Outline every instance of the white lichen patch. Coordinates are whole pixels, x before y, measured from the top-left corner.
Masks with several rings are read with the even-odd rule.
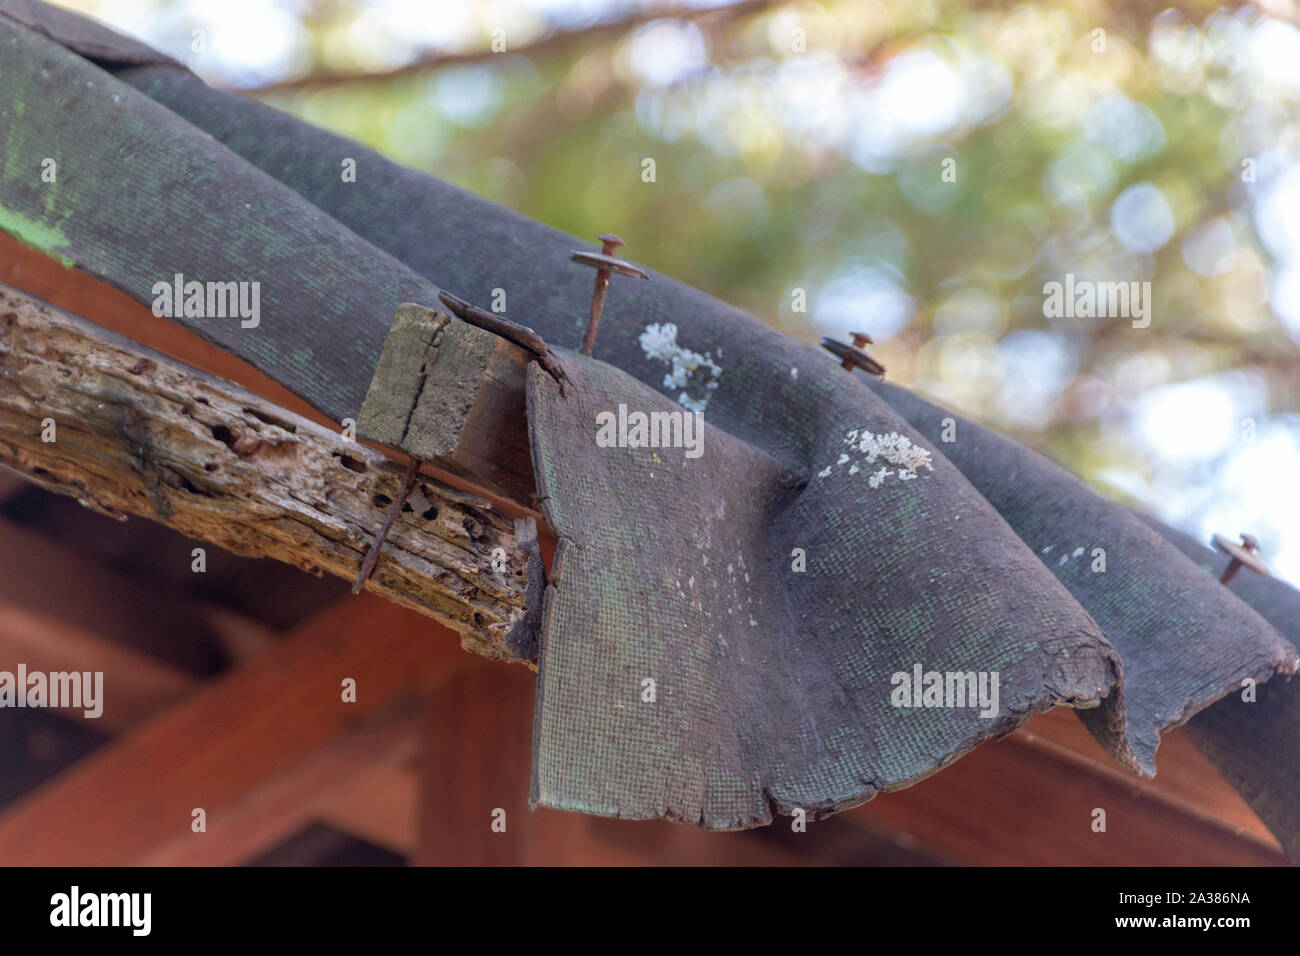
[[[818,472],[818,478],[829,478],[836,469],[848,464],[848,475],[855,475],[864,470],[868,471],[867,484],[873,489],[879,489],[891,476],[900,482],[917,478],[919,469],[933,470],[931,453],[897,432],[878,435],[866,429],[855,429],[848,432],[844,440],[849,452],[839,454],[835,463]]]
[[[673,323],[649,324],[639,336],[639,343],[647,358],[666,363],[672,367],[663,380],[663,388],[680,390],[676,401],[689,411],[703,412],[716,387],[723,368],[713,360],[711,353],[702,354],[682,347],[677,343],[677,326]]]

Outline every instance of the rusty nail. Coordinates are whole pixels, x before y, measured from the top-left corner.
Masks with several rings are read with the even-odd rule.
[[[414,485],[421,461],[412,457],[405,473],[401,490],[393,500],[381,527],[365,556],[357,578],[352,587],[352,594],[359,594],[376,566],[384,542],[395,520],[406,501]]]
[[[591,356],[611,277],[614,273],[648,279],[649,275],[637,267],[613,255],[619,246],[625,245],[623,240],[614,234],[603,234],[598,237],[603,244],[599,255],[582,251],[572,253],[571,258],[575,262],[596,267],[596,276],[590,309],[589,322],[582,342],[581,353]]]
[[[1220,583],[1226,586],[1236,577],[1242,567],[1246,566],[1257,573],[1266,576],[1270,575],[1268,568],[1258,556],[1260,545],[1255,537],[1247,533],[1242,533],[1240,546],[1219,535],[1214,535],[1212,539],[1213,545],[1230,556],[1230,560],[1220,579]]]
[[[598,326],[610,282],[611,272],[610,268],[598,268],[594,285],[588,326],[584,335],[581,351],[586,355],[592,355]],[[601,253],[606,256],[613,256],[619,247],[625,244],[622,239],[612,234],[603,234],[599,236],[602,243]]]
[[[852,332],[853,345],[849,345],[827,337],[821,340],[821,346],[841,360],[842,368],[850,371],[854,368],[860,368],[874,375],[883,376],[886,368],[866,352],[862,346],[873,343],[871,336],[863,332]]]

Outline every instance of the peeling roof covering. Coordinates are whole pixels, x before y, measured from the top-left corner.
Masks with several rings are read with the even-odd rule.
[[[783,460],[706,422],[698,458],[685,447],[603,447],[593,440],[593,421],[615,410],[694,418],[671,399],[601,361],[565,354],[566,393],[535,365],[530,371],[528,398],[533,457],[544,514],[560,539],[542,622],[533,800],[542,805],[631,818],[666,817],[724,830],[754,826],[801,807],[812,818],[921,779],[986,739],[1008,733],[1032,714],[1058,704],[1100,709],[1120,721],[1117,657],[1095,624],[978,494],[940,456],[905,480],[906,465],[893,463],[891,480],[873,486],[871,468],[820,475],[821,463],[842,459],[846,433],[907,444],[913,464],[931,452],[885,405],[858,386],[793,392],[784,414],[807,425],[805,460]],[[960,706],[935,706],[910,685],[900,703],[898,674],[911,682],[918,666],[923,673],[983,674],[983,709],[978,687],[962,684]]]
[[[946,456],[984,496],[1100,626],[1123,660],[1126,727],[1111,743],[1112,755],[1133,769],[1154,776],[1160,731],[1183,724],[1195,713],[1240,686],[1243,679],[1266,680],[1277,670],[1296,671],[1296,649],[1248,605],[1204,573],[1193,561],[1121,505],[1103,498],[1061,467],[1032,451],[901,388],[872,380],[873,389],[923,434],[939,439],[948,421],[952,442],[940,442]],[[1095,725],[1100,715],[1080,715],[1100,739],[1106,732]]]
[[[0,129],[4,129],[0,228],[150,304],[160,279],[260,282],[261,323],[179,316],[175,320],[241,356],[337,420],[357,418],[399,302],[436,306],[439,288],[482,302],[496,286],[510,289],[511,319],[534,328],[559,351],[578,387],[562,397],[532,368],[528,403],[534,460],[545,513],[562,540],[542,619],[533,798],[541,804],[630,817],[666,816],[721,828],[756,825],[777,811],[829,812],[921,778],[1037,711],[1061,702],[1081,707],[1089,728],[1122,764],[1151,773],[1159,733],[1233,690],[1241,677],[1295,672],[1296,651],[1244,603],[1067,474],[1015,444],[962,422],[956,444],[936,440],[932,407],[906,392],[845,373],[831,357],[668,277],[621,286],[607,307],[593,361],[573,354],[585,326],[592,274],[566,262],[577,240],[249,100],[210,89],[178,64],[116,54],[96,30],[37,23],[31,2],[0,4]],[[644,412],[705,411],[704,452],[596,445],[595,416],[622,406]],[[965,707],[905,706],[895,676],[923,671],[1000,674],[1000,707],[992,718]],[[61,162],[57,186],[26,173],[52,155]],[[1106,574],[1091,573],[1091,544],[1107,549]],[[339,176],[343,159],[357,161],[356,183]],[[656,703],[642,702],[651,678]]]

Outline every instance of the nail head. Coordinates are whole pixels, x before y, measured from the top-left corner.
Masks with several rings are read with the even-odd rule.
[[[1215,548],[1227,554],[1234,560],[1255,572],[1264,576],[1269,576],[1270,572],[1267,566],[1259,556],[1255,554],[1253,549],[1259,549],[1258,541],[1251,535],[1242,535],[1243,543],[1238,544],[1221,535],[1215,534],[1212,538],[1212,543]]]
[[[607,269],[617,274],[649,280],[649,274],[631,263],[619,258],[589,251],[573,251],[570,256],[572,261],[599,269]]]
[[[874,375],[883,376],[886,370],[883,365],[860,348],[826,337],[821,339],[820,345],[839,359],[847,370],[851,366],[859,368]]]

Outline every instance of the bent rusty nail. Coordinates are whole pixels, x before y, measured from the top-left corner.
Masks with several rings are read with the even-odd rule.
[[[384,542],[395,520],[410,494],[415,482],[419,467],[421,463],[419,459],[412,457],[407,467],[400,492],[393,500],[382,525],[365,556],[357,578],[352,587],[352,594],[359,594],[376,566]]]
[[[439,299],[461,320],[504,338],[532,354],[538,362],[559,384],[562,392],[565,383],[568,379],[553,353],[542,338],[532,329],[510,321],[500,316],[477,307],[447,291],[441,290],[438,294]]]

